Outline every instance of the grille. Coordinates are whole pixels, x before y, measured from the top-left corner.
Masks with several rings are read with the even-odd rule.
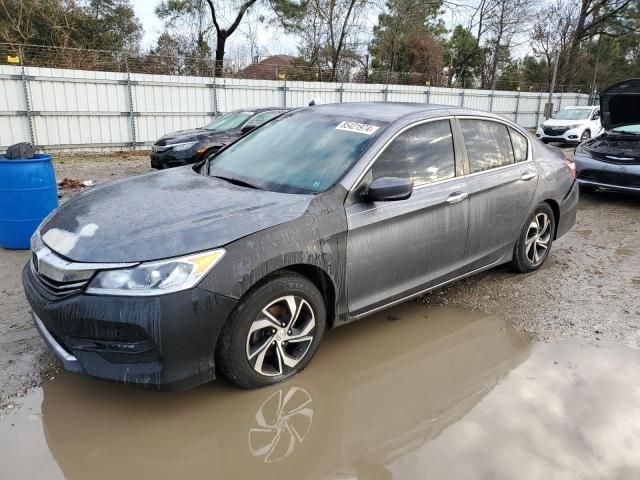
[[[592,157],[596,159],[607,163],[627,165],[635,165],[640,164],[640,156],[634,155],[625,155],[627,154],[617,155],[605,154],[591,150],[590,153]]]
[[[543,132],[544,130],[545,135],[554,136],[560,136],[564,134],[564,133],[568,131],[568,128],[564,127],[543,127]]]
[[[578,178],[584,180],[613,186],[617,186],[633,188],[640,188],[640,175],[627,174],[623,173],[601,171],[597,170],[583,170],[578,174]]]
[[[31,270],[40,287],[46,291],[50,295],[56,298],[64,298],[73,295],[82,291],[88,283],[88,280],[68,282],[59,282],[45,276],[37,272],[34,262],[33,260],[31,263]]]

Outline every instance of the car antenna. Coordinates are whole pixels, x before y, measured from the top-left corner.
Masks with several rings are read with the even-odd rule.
[[[313,99],[309,102],[308,106],[315,106],[316,104],[314,99]]]

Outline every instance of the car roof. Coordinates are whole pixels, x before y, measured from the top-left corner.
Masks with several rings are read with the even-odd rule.
[[[319,113],[371,120],[388,123],[393,123],[404,118],[417,116],[432,117],[454,115],[470,115],[491,118],[502,118],[495,114],[485,111],[449,105],[429,104],[402,102],[347,102],[341,103],[318,105],[298,109],[298,111],[315,111]]]
[[[408,115],[423,112],[430,112],[438,110],[447,110],[452,109],[450,105],[425,104],[404,102],[348,102],[344,103],[340,103],[317,105],[303,109],[331,115],[342,115],[350,117],[357,117],[384,122],[393,122]]]

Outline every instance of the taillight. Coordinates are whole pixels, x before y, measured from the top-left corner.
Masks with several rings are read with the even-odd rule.
[[[563,152],[564,154],[567,165],[567,167],[569,171],[574,178],[576,177],[576,166],[574,158],[572,154],[571,153]]]

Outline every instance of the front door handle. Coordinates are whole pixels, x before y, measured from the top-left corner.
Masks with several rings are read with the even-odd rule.
[[[450,204],[458,203],[458,202],[462,201],[468,197],[468,193],[464,192],[457,192],[450,194],[446,201]]]
[[[525,172],[521,175],[520,179],[524,181],[527,181],[532,179],[536,177],[537,175],[536,173],[532,172]]]

